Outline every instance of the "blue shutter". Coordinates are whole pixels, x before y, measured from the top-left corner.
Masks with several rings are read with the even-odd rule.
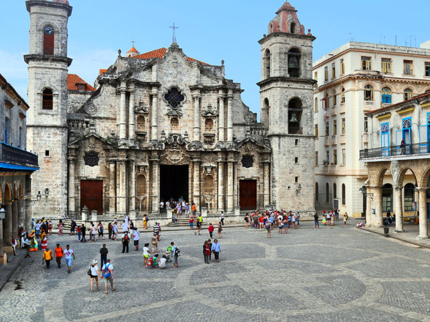
[[[419,148],[419,153],[428,153],[428,143],[427,145],[428,139],[428,125],[421,125],[419,128],[419,143],[420,141]]]

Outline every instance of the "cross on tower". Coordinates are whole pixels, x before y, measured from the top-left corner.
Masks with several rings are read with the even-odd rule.
[[[135,41],[134,40],[130,42],[132,42],[132,47],[134,47]]]
[[[173,29],[172,43],[177,43],[176,36],[176,29],[179,29],[179,27],[176,27],[174,22],[172,27],[171,25],[169,28]]]

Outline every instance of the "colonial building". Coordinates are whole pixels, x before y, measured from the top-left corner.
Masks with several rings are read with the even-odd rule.
[[[313,67],[314,79],[318,82],[314,97],[316,148],[315,152],[316,166],[316,208],[322,209],[340,208],[342,213],[347,211],[349,215],[359,217],[366,212],[366,198],[357,192],[367,179],[367,171],[363,163],[359,161],[359,150],[368,147],[369,128],[366,113],[392,104],[401,102],[430,89],[430,49],[354,42],[350,42],[315,61]],[[384,199],[384,212],[392,209],[392,201],[389,197],[392,183],[387,183],[385,190],[387,198]]]
[[[369,133],[368,148],[360,150],[360,161],[364,163],[368,174],[368,180],[365,186],[368,206],[366,214],[366,222],[368,226],[381,227],[383,220],[383,208],[388,196],[387,184],[393,185],[390,198],[394,197],[392,209],[396,216],[396,232],[403,232],[403,213],[413,210],[415,215],[419,213],[419,238],[428,238],[428,230],[430,199],[430,93],[425,93],[400,103],[381,108],[366,114],[369,119]]]
[[[0,203],[5,211],[5,219],[0,221],[0,256],[3,256],[3,245],[11,245],[11,238],[17,238],[18,229],[20,224],[24,224],[29,222],[28,203],[25,198],[30,195],[31,183],[30,177],[31,173],[37,170],[38,163],[38,159],[37,155],[26,151],[26,116],[29,106],[21,97],[7,80],[0,73],[0,185]]]
[[[29,66],[29,103],[33,108],[29,120],[28,142],[30,147],[42,155],[41,170],[33,176],[34,191],[46,186],[51,189],[49,204],[35,204],[33,211],[35,218],[47,213],[68,216],[79,212],[86,206],[100,215],[129,214],[132,218],[147,213],[159,214],[159,202],[163,200],[183,198],[196,204],[198,209],[207,208],[209,212],[261,209],[269,206],[308,213],[314,210],[313,200],[314,176],[312,171],[314,147],[312,97],[313,83],[311,71],[313,35],[306,35],[293,7],[288,2],[277,12],[277,16],[269,25],[269,31],[260,42],[262,50],[261,112],[263,121],[258,123],[255,115],[242,101],[240,84],[226,78],[224,62],[219,65],[212,65],[187,56],[175,41],[171,46],[141,54],[133,47],[124,58],[120,51],[117,59],[109,68],[101,71],[94,88],[76,75],[68,75],[67,70],[72,61],[67,55],[67,22],[73,8],[65,1],[48,1],[33,0],[25,2],[31,18],[30,37],[30,54],[24,57]]]

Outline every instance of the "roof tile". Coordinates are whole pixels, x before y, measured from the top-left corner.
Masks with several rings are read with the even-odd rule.
[[[68,74],[67,77],[67,89],[70,90],[79,90],[77,85],[80,84],[84,84],[85,86],[85,90],[88,91],[95,91],[95,88],[90,85],[77,75],[75,74]]]

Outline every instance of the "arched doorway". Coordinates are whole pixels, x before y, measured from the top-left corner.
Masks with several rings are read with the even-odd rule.
[[[388,211],[392,212],[393,210],[393,186],[390,184],[384,184],[384,186],[382,188],[382,202],[383,212],[388,212]]]

